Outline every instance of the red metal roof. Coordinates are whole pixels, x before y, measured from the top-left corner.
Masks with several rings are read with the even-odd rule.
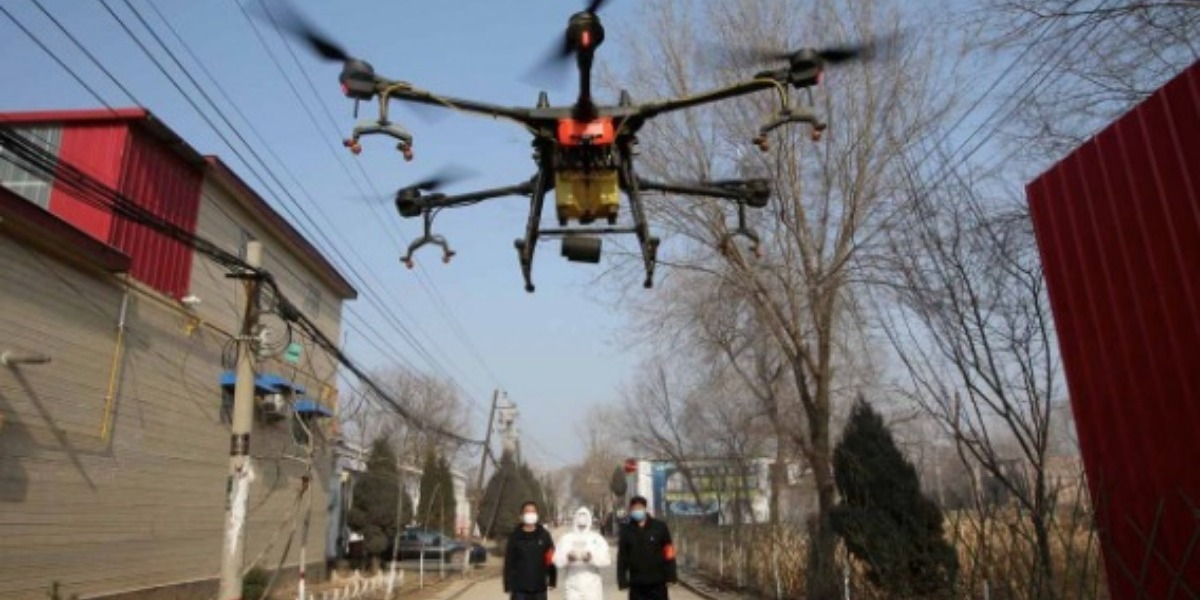
[[[12,233],[51,252],[64,254],[75,260],[93,264],[111,272],[127,272],[131,265],[131,258],[120,250],[98,240],[64,220],[0,185],[0,230]]]
[[[203,157],[177,134],[148,110],[138,107],[129,108],[46,111],[35,111],[0,113],[0,125],[31,125],[57,123],[64,124],[102,124],[108,122],[128,122],[151,134],[190,164],[197,166],[204,166]]]
[[[203,171],[212,173],[242,192],[240,195],[248,201],[247,208],[277,230],[296,249],[310,261],[313,266],[344,300],[357,298],[357,292],[337,269],[302,235],[270,206],[267,202],[216,156],[203,156],[145,108],[131,108],[20,112],[12,113],[0,113],[0,125],[31,125],[57,123],[65,125],[80,124],[91,124],[100,125],[110,122],[125,122],[152,136],[188,163]]]
[[[1026,187],[1090,489],[1103,542],[1111,595],[1115,598],[1195,597],[1200,591],[1200,502],[1200,334],[1200,63],[1196,63]]]

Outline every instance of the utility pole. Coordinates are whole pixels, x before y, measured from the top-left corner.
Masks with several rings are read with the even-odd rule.
[[[483,494],[484,475],[486,464],[490,449],[490,443],[500,389],[495,389],[493,395],[483,450],[481,457],[481,462],[477,479],[477,489],[481,499]]]
[[[254,378],[252,336],[257,324],[259,290],[261,282],[257,270],[261,265],[262,250],[260,242],[251,240],[246,245],[246,263],[255,271],[228,276],[246,280],[246,306],[241,330],[237,342],[237,366],[231,429],[230,469],[227,481],[227,497],[220,577],[219,600],[238,600],[242,599],[245,529],[248,503],[253,472],[249,452],[249,439],[253,424],[255,383]]]
[[[506,398],[504,404],[499,407],[500,419],[500,423],[504,431],[503,447],[504,453],[511,454],[516,458],[517,450],[517,430],[515,426],[515,421],[518,413],[516,405]]]
[[[471,538],[473,529],[477,529],[482,508],[482,501],[485,495],[484,484],[484,475],[486,467],[486,462],[490,454],[490,443],[500,391],[498,388],[494,390],[484,444],[481,455],[481,462],[477,478],[476,496],[473,509],[470,516],[467,536]],[[484,531],[480,531],[481,536]]]

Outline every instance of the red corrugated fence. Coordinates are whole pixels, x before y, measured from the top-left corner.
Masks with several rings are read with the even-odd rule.
[[[1026,187],[1042,260],[1096,518],[1101,533],[1110,588],[1113,598],[1200,598],[1200,66],[1198,62]]]

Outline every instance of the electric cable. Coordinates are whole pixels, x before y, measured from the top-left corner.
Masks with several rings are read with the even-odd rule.
[[[0,127],[0,145],[38,170],[39,175],[64,187],[81,199],[99,207],[106,208],[123,217],[148,227],[188,246],[222,264],[245,273],[253,273],[261,277],[267,285],[274,287],[274,280],[270,273],[260,268],[254,268],[235,255],[221,249],[215,244],[151,213],[117,191],[96,180],[70,163],[59,159],[8,127]],[[469,444],[483,443],[458,434],[428,426],[376,383],[310,320],[275,286],[274,291],[284,313],[344,366],[354,373],[399,414],[425,430]]]
[[[123,0],[181,71],[200,92],[201,96],[213,107],[218,116],[242,143],[263,168],[278,187],[314,229],[330,250],[341,259],[344,267],[362,283],[367,281],[329,239],[313,217],[298,201],[254,148],[234,126],[210,97],[186,69],[128,0]],[[142,51],[211,128],[265,186],[266,181],[199,106],[191,96],[185,92],[180,84],[134,33],[121,17],[107,4],[108,0],[101,0],[101,4]],[[447,373],[445,369],[413,335],[384,303],[377,302],[373,296],[365,292],[370,287],[365,285],[364,298],[389,318],[401,334],[430,365]],[[297,216],[285,205],[285,209],[294,220]],[[319,204],[313,201],[319,211]]]

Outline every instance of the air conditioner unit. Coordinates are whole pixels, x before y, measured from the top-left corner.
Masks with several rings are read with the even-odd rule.
[[[281,417],[286,415],[287,404],[283,395],[279,393],[271,393],[261,397],[259,404],[259,408],[264,416]]]

